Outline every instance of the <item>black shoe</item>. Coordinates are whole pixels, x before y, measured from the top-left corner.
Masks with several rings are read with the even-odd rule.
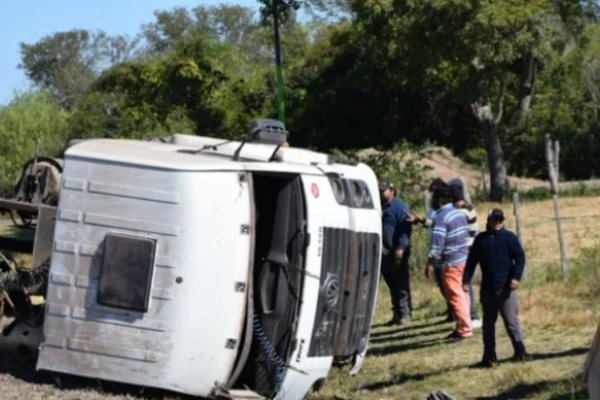
[[[479,368],[493,368],[497,362],[497,360],[487,359],[482,359],[478,364],[477,362],[476,367]]]
[[[384,326],[390,327],[388,326],[393,326],[401,324],[401,320],[395,317],[388,321],[389,322],[384,323]]]
[[[531,358],[529,354],[525,352],[526,353],[516,353],[512,356],[510,360],[514,362],[524,362],[530,360]]]
[[[512,358],[511,357],[511,361],[522,362],[522,361],[526,361],[531,358],[530,357],[526,350],[526,348],[523,342],[521,341],[517,341],[519,342],[515,342],[513,346],[514,350],[514,354]]]
[[[447,336],[445,338],[455,342],[464,340],[469,339],[473,336],[463,336],[459,335],[457,331],[455,330]]]

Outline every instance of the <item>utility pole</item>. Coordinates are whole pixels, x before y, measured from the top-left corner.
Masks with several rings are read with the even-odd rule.
[[[278,119],[285,125],[285,110],[284,87],[280,45],[279,24],[278,6],[282,0],[273,0],[273,13],[274,35],[275,56],[276,70],[277,98]]]

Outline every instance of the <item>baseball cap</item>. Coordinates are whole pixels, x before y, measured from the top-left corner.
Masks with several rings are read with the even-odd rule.
[[[395,187],[392,182],[388,181],[383,181],[379,183],[379,190],[382,191],[383,191],[389,188],[391,189],[395,189]]]
[[[497,208],[493,208],[495,209],[490,210],[488,214],[488,219],[498,219],[503,220],[505,219],[504,214],[502,210]]]
[[[458,185],[452,184],[450,185],[452,200],[456,202],[456,201],[465,200],[464,198],[464,194],[463,187]]]

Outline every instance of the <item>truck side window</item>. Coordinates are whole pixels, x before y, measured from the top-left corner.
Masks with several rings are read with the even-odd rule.
[[[151,286],[152,272],[154,263],[156,243],[155,239],[117,234],[108,234],[105,238],[103,257],[101,267],[97,297],[98,304],[107,306],[144,312],[148,310]]]

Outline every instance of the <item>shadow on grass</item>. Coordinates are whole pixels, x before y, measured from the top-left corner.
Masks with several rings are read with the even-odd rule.
[[[532,397],[536,394],[541,393],[554,392],[553,396],[550,400],[571,399],[588,399],[587,391],[582,382],[575,378],[567,378],[557,381],[551,381],[529,384],[519,384],[503,392],[490,396],[475,397],[475,399],[482,400],[500,399],[503,400]],[[425,373],[418,373],[412,374],[406,373],[402,373],[389,380],[364,384],[359,388],[362,390],[375,391],[389,387],[403,384],[410,381],[421,381],[434,376],[448,373],[465,368],[479,368],[475,365],[459,365],[451,368],[436,370]],[[532,355],[532,360],[540,360],[578,355],[585,353],[589,349],[579,348],[575,348],[562,352]],[[420,347],[425,347],[432,344],[416,344]],[[386,354],[384,351],[389,348],[382,348],[380,354]],[[577,386],[574,393],[571,389],[573,385]],[[445,342],[441,340],[435,343]],[[372,351],[368,353],[375,355]]]
[[[414,343],[409,343],[390,345],[382,347],[373,348],[369,348],[366,356],[383,356],[405,351],[421,349],[437,345],[443,343],[448,343],[448,340],[441,338],[436,339],[428,340]]]
[[[532,361],[541,360],[545,360],[564,357],[575,356],[585,354],[590,350],[587,348],[580,347],[567,350],[561,352],[547,353],[530,353],[528,357],[527,361],[520,361],[520,363],[527,363]],[[510,359],[499,360],[498,364],[512,363],[517,362],[509,358]],[[482,368],[478,363],[470,366],[469,368],[476,369]]]
[[[444,318],[442,318],[433,321],[429,320],[422,323],[418,323],[410,322],[405,325],[399,325],[389,326],[385,323],[375,324],[371,326],[372,329],[385,328],[390,328],[390,330],[382,332],[377,332],[372,335],[382,334],[386,334],[386,333],[391,331],[395,332],[398,331],[402,331],[416,329],[420,329],[428,327],[442,324],[447,323]]]
[[[544,393],[552,393],[551,400],[572,399],[589,399],[587,391],[582,382],[577,381],[575,378],[566,378],[561,380],[550,381],[528,384],[519,384],[512,387],[507,390],[492,396],[487,396],[475,397],[476,400],[508,400],[524,398],[534,398],[538,395]]]
[[[555,393],[551,400],[568,399],[587,399],[587,392],[582,383],[573,378],[567,378],[561,381],[556,381],[517,385],[503,392],[490,397],[478,397],[478,399],[511,399],[528,397],[551,390]],[[399,385],[409,381],[420,381],[436,375],[445,374],[465,368],[481,368],[476,364],[474,365],[460,365],[445,369],[436,370],[424,373],[402,373],[389,380],[364,384],[359,388],[363,390],[375,391],[389,387]],[[415,343],[407,343],[368,349],[367,356],[382,356],[409,350],[414,350],[428,347],[449,342],[443,339],[428,340]],[[564,351],[548,353],[531,353],[529,361],[544,360],[581,355],[586,353],[590,350],[581,346]],[[405,339],[422,335],[424,333],[417,333],[397,338]],[[505,360],[501,363],[510,362],[510,360]],[[440,330],[430,332],[431,335]],[[573,384],[577,387],[573,391]],[[380,337],[379,342],[385,339]]]
[[[436,335],[444,332],[449,334],[452,331],[451,328],[437,328],[439,329],[423,331],[414,332],[404,334],[403,332],[393,332],[388,335],[384,336],[380,336],[370,339],[369,343],[373,344],[384,343],[390,341],[402,340],[411,339],[417,337],[423,337],[431,335]]]
[[[578,355],[585,354],[589,352],[589,348],[579,347],[580,348],[575,348],[567,350],[561,352],[549,353],[530,353],[530,360],[543,360],[555,358],[565,357]]]
[[[441,370],[432,371],[425,373],[418,373],[414,374],[402,373],[393,377],[393,379],[389,380],[372,383],[363,384],[360,388],[362,390],[374,391],[401,384],[411,381],[419,381],[424,380],[435,375],[444,374],[457,370],[468,367],[468,365],[461,365],[450,368]]]

